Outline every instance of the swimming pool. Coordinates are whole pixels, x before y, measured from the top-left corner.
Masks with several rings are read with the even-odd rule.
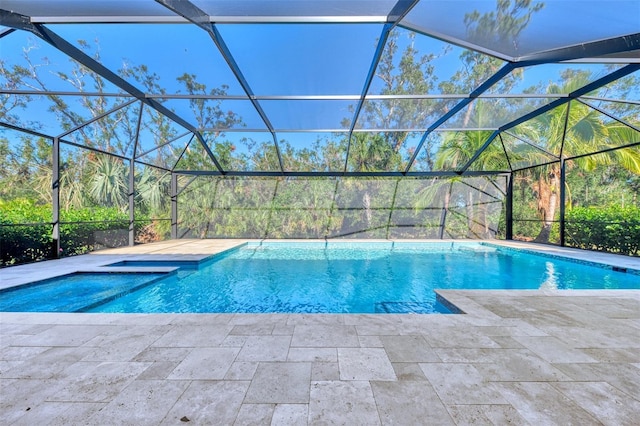
[[[170,275],[144,274],[77,274],[0,292],[0,311],[115,312],[139,313],[182,312],[216,312],[373,313],[449,313],[450,309],[437,299],[434,289],[640,289],[640,275],[480,243],[382,243],[316,242],[300,243],[271,242],[248,244],[199,263],[174,261],[127,260],[110,265],[122,267],[178,266],[182,268]]]
[[[167,273],[76,273],[57,278],[49,279],[0,291],[0,312],[77,312],[86,311],[94,306],[103,304],[138,290],[159,280],[167,278]]]

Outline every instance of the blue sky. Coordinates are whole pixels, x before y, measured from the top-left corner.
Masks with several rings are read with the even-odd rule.
[[[274,95],[360,95],[383,27],[379,24],[322,24],[308,25],[286,24],[219,24],[217,27],[254,93],[261,96]],[[184,73],[197,74],[197,80],[209,89],[225,85],[229,95],[244,95],[242,88],[206,32],[193,25],[114,24],[104,25],[78,24],[56,24],[48,27],[78,46],[77,40],[82,39],[90,44],[92,53],[99,52],[101,62],[113,70],[145,64],[160,77],[159,84],[171,94],[183,90],[175,79]],[[334,100],[302,101],[262,100],[261,104],[276,129],[317,129],[338,128],[342,119],[352,115],[350,111],[357,101]],[[71,68],[68,58],[34,36],[20,31],[0,39],[3,59],[10,65],[24,62],[14,54],[20,52],[26,43],[35,43],[38,47],[32,56],[38,63],[46,58],[53,66],[41,70],[42,79],[54,90],[72,90],[71,86],[51,74],[57,69],[69,74]],[[439,81],[447,81],[460,67],[461,48],[418,34],[414,40],[414,47],[421,55],[434,53],[437,57],[433,62]],[[571,68],[592,70],[595,78],[604,72],[603,65],[564,64],[541,66],[525,70],[523,81],[512,92],[521,93],[525,88],[558,80],[562,69]],[[221,107],[240,113],[248,129],[266,129],[263,122],[248,100],[226,100]],[[41,117],[47,131],[57,135],[61,130],[45,106],[35,100],[29,106],[28,116]],[[165,104],[196,125],[187,100],[170,100]],[[297,146],[310,146],[317,136],[313,134],[280,133],[278,138],[288,138]],[[397,28],[399,35],[399,51],[403,51],[409,41],[408,30]],[[374,78],[369,94],[381,93],[381,81]],[[86,114],[78,104],[69,105],[82,114]],[[110,86],[105,91],[116,92],[117,88]],[[545,13],[559,5],[550,4]],[[439,94],[437,87],[432,94]]]

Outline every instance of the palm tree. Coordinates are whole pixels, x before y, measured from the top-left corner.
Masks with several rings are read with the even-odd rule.
[[[170,174],[171,173],[150,167],[145,167],[139,175],[136,185],[136,194],[139,200],[146,208],[152,217],[161,217],[165,211],[169,201],[167,195],[169,193],[170,179]]]
[[[536,141],[548,151],[564,158],[569,158],[622,146],[629,141],[633,141],[630,128],[618,122],[605,123],[599,112],[577,101],[571,101],[567,106],[559,107],[539,116],[519,127],[518,131],[530,140]],[[543,223],[535,242],[548,242],[559,205],[560,162],[530,170],[531,187],[536,197],[536,208]],[[640,155],[637,151],[620,149],[587,156],[575,161],[575,165],[589,171],[600,165],[607,165],[617,160],[625,169],[640,175]],[[571,74],[560,84],[551,84],[547,89],[547,93],[552,94],[570,93],[586,85],[590,80],[590,72]],[[544,160],[534,159],[532,164],[546,162],[546,156]],[[541,151],[531,151],[530,155],[537,156],[541,155]]]
[[[128,188],[127,180],[128,172],[122,160],[111,156],[96,156],[91,163],[92,172],[90,180],[89,193],[94,200],[99,204],[105,206],[113,206],[118,207],[123,211],[128,207],[126,203]]]
[[[438,150],[435,165],[435,170],[460,171],[484,145],[491,135],[492,131],[460,131],[445,134],[443,142]],[[449,185],[432,185],[426,188],[419,194],[416,204],[417,208],[423,207],[439,199],[444,199],[441,228],[444,229],[444,222],[450,205],[453,186],[456,182],[462,182],[461,176],[448,179]],[[471,170],[494,171],[509,170],[509,165],[503,149],[496,140],[491,143],[473,163],[470,167]],[[466,210],[467,225],[470,236],[484,236],[489,234],[486,205],[480,203],[480,218],[476,217],[474,196],[475,190],[466,191],[466,198],[463,202]],[[488,112],[484,103],[478,103],[472,110],[474,122],[479,123],[485,122],[485,116]],[[490,183],[486,179],[477,189],[481,190]]]

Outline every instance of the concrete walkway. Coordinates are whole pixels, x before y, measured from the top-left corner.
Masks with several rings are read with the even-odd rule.
[[[484,424],[637,425],[640,411],[640,291],[439,291],[440,295],[464,311],[463,315],[152,314],[62,314],[0,313],[0,424],[46,425],[106,424],[266,424],[282,425],[327,424],[365,425],[386,424]],[[20,269],[41,275],[58,267],[72,269],[70,259],[45,266],[45,262]],[[74,259],[115,259],[122,254],[106,253]],[[8,267],[0,275],[0,279],[17,275]],[[185,257],[197,252],[182,247]]]

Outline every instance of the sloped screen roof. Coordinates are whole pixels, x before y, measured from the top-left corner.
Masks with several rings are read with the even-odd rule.
[[[554,114],[565,114],[572,103],[628,127],[636,138],[627,142],[631,145],[640,143],[640,0],[580,1],[549,0],[515,1],[476,0],[352,1],[214,1],[210,0],[64,1],[3,0],[0,11],[0,45],[2,61],[0,124],[6,128],[25,130],[134,159],[143,163],[182,173],[246,175],[410,175],[478,173],[501,173],[558,159],[567,153],[525,123]],[[186,161],[185,153],[202,155],[202,162]],[[603,141],[593,151],[611,148]]]

